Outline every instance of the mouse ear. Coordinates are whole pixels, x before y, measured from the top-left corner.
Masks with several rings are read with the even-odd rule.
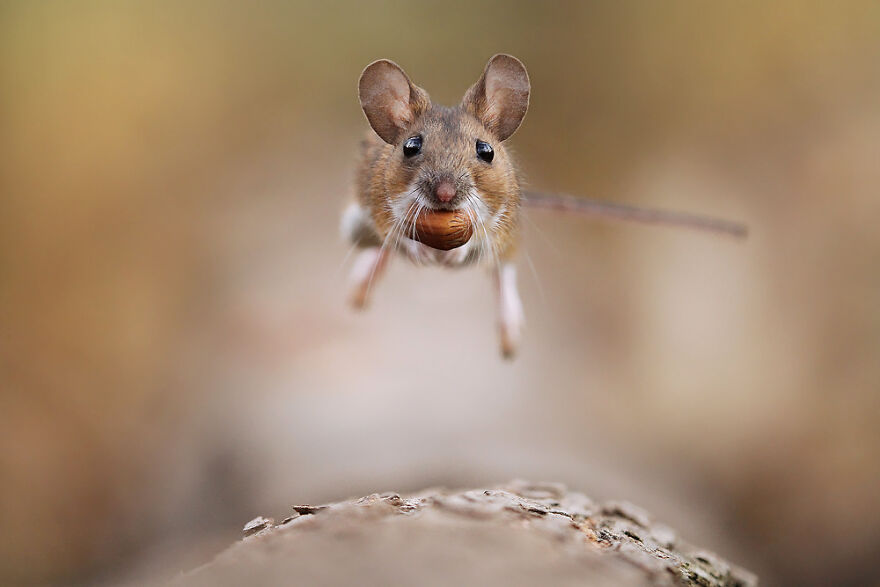
[[[373,130],[387,143],[394,144],[399,140],[401,134],[415,119],[429,107],[430,99],[425,91],[412,83],[403,70],[394,62],[384,59],[373,62],[364,69],[359,80],[359,97],[362,108]]]
[[[462,107],[478,119],[502,141],[510,137],[520,125],[528,108],[530,89],[530,81],[524,65],[515,57],[505,54],[497,54],[489,60],[480,79],[466,92],[462,102]]]

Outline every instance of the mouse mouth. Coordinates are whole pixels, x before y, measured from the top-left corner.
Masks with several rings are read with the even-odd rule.
[[[464,201],[464,200],[458,202],[446,204],[442,203],[430,203],[424,207],[428,210],[438,212],[454,212],[466,210],[468,207]]]
[[[466,209],[468,206],[468,199],[463,193],[457,193],[448,201],[441,201],[430,195],[422,198],[423,204],[426,209],[438,211],[447,211],[451,212]]]

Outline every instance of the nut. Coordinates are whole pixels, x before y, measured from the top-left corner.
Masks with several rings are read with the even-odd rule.
[[[469,218],[463,211],[425,210],[416,217],[414,224],[416,240],[430,247],[441,250],[450,250],[462,246],[471,238],[473,231],[473,226]]]

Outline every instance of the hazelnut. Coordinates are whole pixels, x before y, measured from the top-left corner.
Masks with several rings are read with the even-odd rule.
[[[450,250],[462,246],[472,237],[473,227],[469,217],[464,211],[425,210],[416,217],[414,224],[416,240],[430,247],[441,250]]]

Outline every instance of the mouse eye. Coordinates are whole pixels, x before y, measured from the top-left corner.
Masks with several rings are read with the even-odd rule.
[[[492,147],[487,143],[478,139],[476,142],[476,153],[478,157],[482,160],[487,163],[491,163],[494,157],[494,151]]]
[[[409,158],[414,156],[419,153],[422,147],[422,140],[421,136],[413,136],[406,140],[403,146],[403,152],[405,157]]]

